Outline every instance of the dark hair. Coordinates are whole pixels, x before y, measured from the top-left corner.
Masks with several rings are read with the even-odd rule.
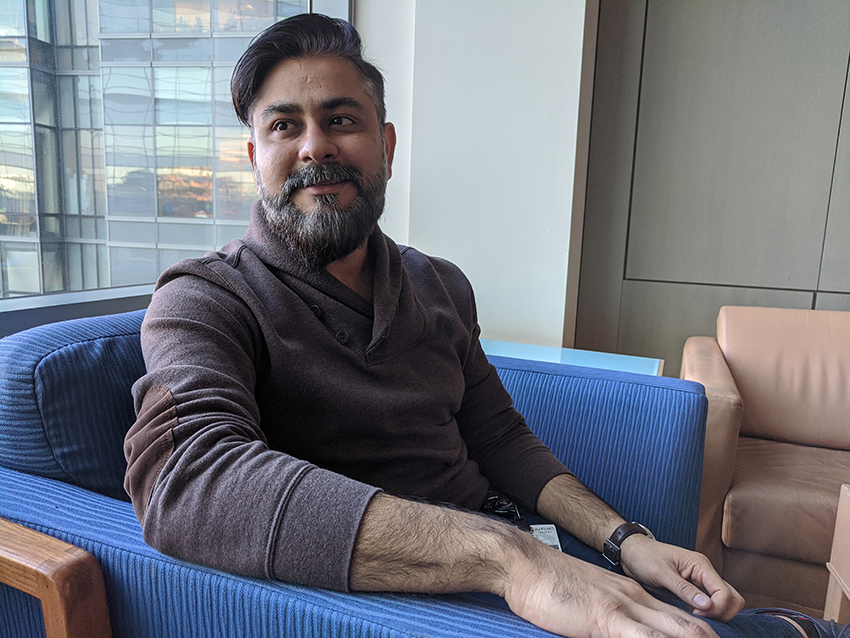
[[[384,125],[386,118],[386,110],[384,102],[384,80],[379,70],[363,59],[361,39],[354,27],[344,20],[331,18],[320,14],[300,14],[275,23],[256,36],[236,65],[231,80],[231,91],[233,104],[237,117],[250,128],[250,112],[262,84],[273,67],[284,60],[315,55],[331,55],[340,57],[350,62],[356,67],[364,81],[364,88],[374,101],[380,125]]]

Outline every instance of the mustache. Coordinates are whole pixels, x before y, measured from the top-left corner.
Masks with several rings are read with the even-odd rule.
[[[282,195],[288,199],[295,190],[325,183],[334,183],[347,181],[353,183],[359,193],[361,192],[362,176],[361,172],[355,167],[334,162],[326,164],[306,166],[291,173],[285,181],[281,189]]]

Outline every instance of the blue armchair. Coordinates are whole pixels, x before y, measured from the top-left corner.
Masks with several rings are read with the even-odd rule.
[[[123,488],[123,436],[134,420],[130,385],[145,372],[138,337],[143,311],[83,319],[38,327],[0,339],[0,517],[88,551],[100,564],[112,635],[130,638],[328,636],[549,636],[512,614],[501,599],[487,594],[443,595],[350,594],[240,577],[175,560],[148,547]],[[695,543],[707,403],[702,386],[693,382],[498,357],[490,358],[529,425],[589,487],[629,519],[645,522],[660,539],[691,548]],[[5,579],[17,586],[0,585],[0,638],[44,635],[45,627],[39,600],[23,592],[14,579]],[[9,541],[0,529],[0,550]]]

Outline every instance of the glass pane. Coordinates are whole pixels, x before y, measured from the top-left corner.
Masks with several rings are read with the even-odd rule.
[[[105,38],[101,40],[101,60],[108,63],[117,62],[130,62],[149,63],[151,60],[151,42],[149,38],[140,39],[107,39]]]
[[[100,32],[106,34],[131,33],[151,33],[150,12],[150,0],[100,0],[99,4],[100,24]]]
[[[308,0],[278,0],[277,5],[277,18],[283,18],[307,12],[308,10]]]
[[[105,149],[107,165],[112,166],[137,167],[153,168],[155,164],[155,157],[153,139],[153,127],[135,126],[106,126],[105,131]]]
[[[0,4],[0,36],[22,36],[26,35],[26,11],[25,0],[3,0]]]
[[[202,167],[211,169],[213,165],[212,154],[212,142],[210,129],[202,127],[180,127],[158,126],[156,130],[157,167]]]
[[[233,70],[233,67],[215,67],[214,72],[215,109],[216,127],[222,127],[226,126],[233,127],[241,127],[240,123],[235,114],[230,91],[230,81]]]
[[[109,251],[110,257],[110,277],[112,286],[137,285],[154,283],[159,275],[157,255],[156,249],[151,248],[110,247]]]
[[[247,154],[248,131],[240,128],[217,129],[216,150],[216,172],[215,191],[217,198],[217,219],[249,219],[251,206],[257,196],[252,170]]]
[[[21,125],[0,125],[0,210],[6,219],[5,224],[6,233],[19,236],[35,234],[35,194],[33,148],[32,134],[29,126]]]
[[[212,18],[214,31],[236,31],[259,32],[274,21],[274,0],[255,0],[248,2],[241,0],[213,0],[213,14]]]
[[[252,37],[215,37],[213,41],[214,58],[217,63],[226,62],[236,63],[247,48],[251,41]]]
[[[178,249],[163,249],[158,251],[159,253],[159,263],[160,271],[163,271],[181,260],[186,259],[203,257],[206,251],[202,250]]]
[[[82,255],[83,276],[82,289],[94,289],[99,287],[99,274],[97,245],[93,244],[80,244]]]
[[[129,124],[138,125],[153,124],[153,97],[151,69],[147,68],[112,68],[103,70],[103,109],[106,124]]]
[[[210,20],[210,0],[153,0],[153,18],[154,32],[161,33],[200,33],[209,32]]]
[[[168,244],[173,245],[206,247],[212,250],[214,242],[214,225],[208,222],[200,223],[157,223],[159,244]]]
[[[55,75],[49,74],[33,69],[32,71],[33,107],[35,123],[47,126],[57,126],[56,111],[56,90]]]
[[[13,296],[17,294],[36,294],[40,293],[39,269],[37,245],[6,242],[2,244],[2,260],[0,264],[2,268],[2,279],[4,283],[4,296]]]
[[[4,39],[0,41],[0,62],[5,63],[25,62],[27,57],[26,50],[26,42],[22,39]]]
[[[50,8],[48,0],[28,0],[29,8],[28,21],[29,29],[28,35],[41,41],[48,43],[52,43],[51,31]]]
[[[45,215],[62,213],[60,192],[58,150],[58,142],[55,129],[37,126],[35,130],[36,154],[36,172],[38,181],[37,198],[39,215]],[[41,237],[45,236],[43,227]],[[60,229],[56,229],[57,234]]]
[[[63,158],[63,168],[65,183],[65,189],[64,198],[66,215],[80,215],[80,190],[78,160],[77,155],[78,150],[77,131],[73,130],[67,130],[63,132],[63,142],[62,146]],[[79,236],[79,230],[77,235],[70,236]]]
[[[216,224],[216,247],[219,248],[225,245],[230,241],[234,239],[241,239],[247,230],[247,224],[243,225],[232,225]]]
[[[207,169],[183,168],[159,168],[157,172],[157,190],[160,216],[173,217],[208,218],[212,217],[212,171]]]
[[[54,242],[45,243],[41,242],[42,272],[42,279],[44,292],[60,292],[65,290],[65,276],[63,265],[65,261],[65,248],[64,243]]]
[[[99,42],[98,0],[71,0],[70,5],[72,13],[70,22],[71,32],[71,39],[70,43],[79,47],[92,46],[96,46]]]
[[[211,39],[207,38],[154,38],[153,43],[153,58],[155,62],[211,62],[212,56]]]
[[[181,124],[212,125],[211,72],[209,68],[161,68],[155,68],[155,90],[156,120],[157,124]]]
[[[23,68],[0,68],[0,122],[30,123],[29,91],[27,69]]]
[[[156,213],[156,178],[153,170],[149,169],[108,166],[107,171],[107,196],[109,216],[153,217]]]
[[[109,241],[115,242],[156,245],[156,223],[117,221],[108,221],[109,233]]]
[[[68,290],[83,290],[83,283],[82,244],[70,243],[66,243],[66,258],[68,282]]]

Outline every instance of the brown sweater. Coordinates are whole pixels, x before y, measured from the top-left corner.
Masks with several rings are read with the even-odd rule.
[[[542,486],[565,469],[525,425],[479,345],[475,305],[469,282],[453,264],[396,245],[377,229],[370,239],[370,256],[375,260],[374,307],[325,272],[306,272],[274,238],[255,207],[246,237],[200,259],[182,261],[162,274],[142,328],[142,345],[148,372],[133,388],[138,419],[126,437],[127,474],[125,484],[150,545],[178,558],[242,574],[346,590],[353,544],[366,506],[377,491],[447,502],[478,510],[489,483],[533,508]]]

